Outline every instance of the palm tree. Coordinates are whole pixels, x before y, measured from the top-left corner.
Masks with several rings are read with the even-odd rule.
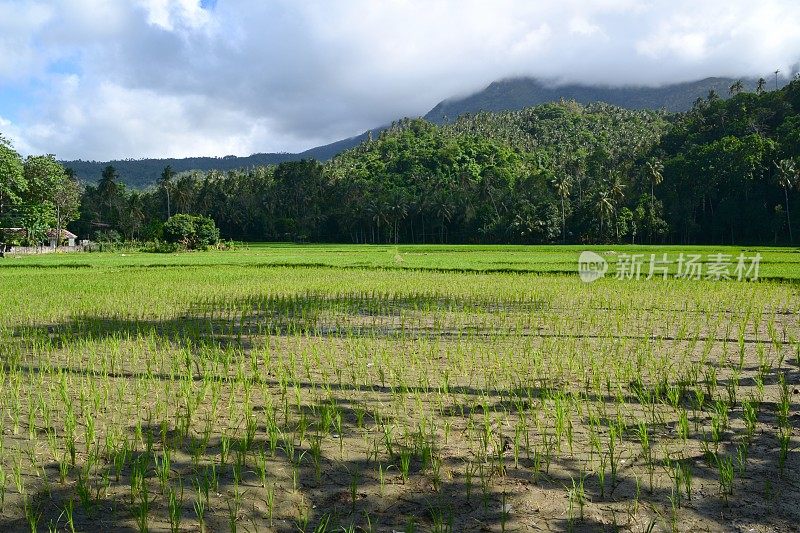
[[[766,80],[762,77],[758,80],[756,88],[756,93],[760,95],[764,93],[766,85]]]
[[[565,243],[566,239],[565,205],[565,203],[570,194],[573,181],[571,177],[567,175],[561,175],[561,176],[552,180],[551,182],[560,199],[561,205],[562,231],[562,242]]]
[[[611,211],[610,215],[612,215],[616,213],[618,207],[624,199],[625,197],[624,191],[625,187],[619,172],[613,172],[610,178],[607,182],[607,192],[608,198],[611,204]],[[619,241],[618,227],[616,237]],[[609,225],[611,222],[610,217],[609,218]]]
[[[646,170],[651,189],[650,200],[651,204],[650,209],[649,239],[652,244],[652,227],[654,223],[654,204],[655,200],[654,191],[655,186],[659,185],[664,181],[663,173],[664,167],[662,162],[657,158],[651,158],[646,164]]]
[[[101,217],[104,222],[111,224],[115,222],[118,217],[118,199],[119,187],[116,181],[118,177],[117,171],[113,166],[109,165],[103,171],[97,189],[100,198],[101,208]]]
[[[651,196],[654,196],[654,187],[662,183],[663,181],[663,173],[664,167],[662,162],[657,158],[651,158],[646,164],[646,169],[651,188]]]
[[[625,196],[624,192],[625,186],[619,173],[615,172],[612,176],[608,184],[609,188],[608,192],[615,207],[621,203]]]
[[[172,166],[167,165],[161,175],[161,178],[159,183],[161,187],[165,190],[166,194],[167,204],[167,219],[171,218],[170,193],[171,185],[171,181],[175,174],[171,167]]]
[[[194,177],[187,174],[182,176],[173,184],[171,184],[173,202],[176,208],[176,213],[187,213],[191,212],[191,206],[194,196],[196,188],[196,183]]]
[[[800,185],[800,172],[795,165],[795,162],[791,159],[783,159],[775,163],[777,170],[777,179],[780,186],[784,189],[785,199],[785,206],[790,243],[793,244],[793,239],[789,209],[789,204],[788,191]]]
[[[605,219],[611,216],[614,210],[614,206],[610,194],[606,191],[600,191],[596,207],[600,218],[600,237],[602,240]]]
[[[130,232],[130,238],[135,240],[138,236],[141,228],[146,217],[144,210],[144,206],[141,195],[135,191],[131,193],[128,201],[127,210],[128,225]]]
[[[730,95],[733,96],[743,91],[745,89],[741,80],[737,80],[730,86],[729,91]]]

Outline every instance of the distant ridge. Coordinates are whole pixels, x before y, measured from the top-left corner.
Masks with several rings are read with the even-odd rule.
[[[360,135],[297,153],[259,153],[245,156],[171,158],[128,159],[105,161],[86,161],[82,160],[62,161],[65,167],[71,168],[77,177],[87,183],[97,183],[104,168],[109,165],[115,166],[122,182],[134,188],[145,188],[157,182],[164,169],[168,165],[177,173],[189,171],[206,171],[215,170],[224,171],[267,165],[274,165],[283,162],[304,159],[314,159],[325,161],[346,150],[356,146],[367,139],[368,131]],[[374,135],[380,132],[383,128],[373,130]]]
[[[672,112],[685,111],[691,108],[697,98],[705,98],[712,89],[722,98],[728,98],[730,86],[737,80],[729,78],[712,77],[697,81],[674,84],[658,87],[632,86],[612,87],[575,84],[561,85],[549,85],[537,79],[531,78],[512,78],[493,82],[483,90],[463,98],[448,99],[441,102],[423,117],[434,123],[451,122],[464,113],[473,113],[481,111],[505,111],[516,110],[562,99],[576,101],[582,104],[597,102],[603,102],[629,109],[665,109]],[[755,91],[757,79],[741,79],[745,91]]]
[[[534,78],[513,78],[493,82],[483,90],[466,97],[443,100],[423,116],[426,120],[439,124],[451,122],[464,113],[489,112],[516,110],[562,99],[573,100],[585,104],[599,101],[630,109],[665,109],[669,111],[684,111],[689,109],[697,98],[705,98],[712,89],[722,98],[729,97],[729,88],[736,80],[730,78],[712,77],[701,80],[656,87],[615,87],[574,84],[555,86]],[[170,165],[175,172],[219,170],[223,171],[304,159],[327,160],[346,150],[354,147],[366,140],[370,132],[365,132],[359,135],[297,153],[259,153],[248,156],[204,157],[158,159],[118,160],[105,162],[89,161],[63,161],[64,165],[73,169],[77,177],[89,183],[98,182],[103,168],[110,164],[116,168],[122,181],[132,187],[143,188],[155,183],[166,165]],[[753,78],[742,79],[745,92],[755,90],[757,81]],[[374,128],[371,132],[375,136],[387,127]],[[774,83],[768,80],[767,89],[774,89]]]

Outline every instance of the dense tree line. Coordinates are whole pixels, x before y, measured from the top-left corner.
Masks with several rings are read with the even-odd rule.
[[[87,186],[82,194],[80,218],[70,226],[83,236],[155,241],[164,237],[163,223],[174,214],[204,215],[214,221],[225,238],[240,240],[325,241],[369,243],[530,243],[560,242],[697,243],[791,243],[797,237],[800,157],[800,80],[767,93],[762,82],[753,94],[734,83],[726,101],[711,92],[686,113],[627,110],[604,104],[581,105],[563,101],[516,111],[465,115],[450,124],[438,126],[422,120],[405,120],[326,163],[304,160],[239,170],[177,173],[167,166],[158,183],[144,190],[129,189],[122,183],[114,167],[106,167],[97,185]]]

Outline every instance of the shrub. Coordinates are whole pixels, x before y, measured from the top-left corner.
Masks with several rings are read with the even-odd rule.
[[[212,219],[202,216],[196,216],[185,214],[178,214],[171,217],[163,226],[163,232],[164,238],[167,242],[179,244],[189,249],[198,249],[216,245],[219,241],[220,236],[219,231]]]
[[[195,236],[197,247],[207,247],[215,245],[220,241],[220,233],[213,220],[209,217],[199,216],[195,218]]]
[[[181,244],[188,248],[192,247],[191,245],[195,237],[195,225],[193,216],[185,214],[178,214],[169,218],[163,227],[164,238],[168,242]]]

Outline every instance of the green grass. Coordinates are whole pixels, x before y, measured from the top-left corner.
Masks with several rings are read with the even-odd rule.
[[[553,273],[557,274],[576,272],[578,257],[583,250],[592,250],[602,255],[613,265],[621,254],[642,254],[647,261],[652,253],[660,256],[666,252],[674,261],[680,253],[702,255],[705,261],[709,255],[718,253],[729,254],[734,258],[743,253],[749,257],[759,252],[762,256],[761,278],[800,279],[800,249],[772,247],[681,246],[518,246],[499,245],[495,246],[408,245],[392,246],[336,245],[249,244],[230,252],[201,252],[170,254],[139,253],[135,252],[20,256],[0,262],[0,267],[25,265],[44,267],[128,268],[158,266],[300,266],[326,266],[344,268],[387,268],[456,271]]]

